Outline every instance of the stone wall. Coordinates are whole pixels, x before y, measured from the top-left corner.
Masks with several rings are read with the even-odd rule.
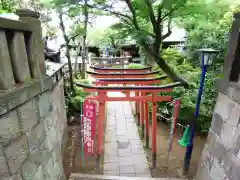
[[[41,22],[38,20],[39,14],[28,10],[21,10],[17,12],[19,16],[19,21],[0,18],[0,113],[0,180],[62,180],[66,179],[64,173],[62,165],[62,152],[63,136],[67,125],[63,87],[63,65],[59,65],[54,71],[46,72],[41,33]]]
[[[227,95],[219,93],[213,116],[212,120],[212,124],[209,133],[207,141],[202,154],[202,160],[199,166],[197,174],[196,180],[223,180],[227,179],[232,180],[240,180],[240,120],[239,122],[240,115],[240,105],[233,100]]]
[[[235,19],[230,33],[228,49],[224,64],[224,78],[218,82],[218,88],[219,92],[213,115],[211,126],[208,136],[207,142],[204,148],[196,177],[196,180],[240,180],[240,90],[239,75],[240,65],[239,67],[240,55],[239,51],[240,49],[240,34],[239,30],[240,26],[240,13],[235,14]]]
[[[63,80],[60,80],[54,87],[28,100],[24,103],[1,116],[0,119],[0,161],[1,165],[0,172],[0,178],[6,177],[6,180],[11,177],[17,180],[23,179],[40,180],[47,179],[51,180],[64,179],[64,176],[62,166],[62,138],[67,124],[66,117],[66,113],[64,105],[63,84]]]

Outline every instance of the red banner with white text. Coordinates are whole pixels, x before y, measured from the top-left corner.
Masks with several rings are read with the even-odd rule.
[[[96,105],[94,102],[87,100],[85,100],[83,104],[83,128],[84,152],[85,155],[93,155],[94,153],[94,139],[95,135],[96,119]]]

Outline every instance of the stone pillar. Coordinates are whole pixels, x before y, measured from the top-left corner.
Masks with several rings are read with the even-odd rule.
[[[16,13],[19,17],[20,20],[26,22],[31,25],[34,30],[29,36],[27,50],[28,48],[28,57],[30,66],[31,74],[33,78],[39,78],[46,75],[46,71],[44,53],[44,44],[42,38],[42,32],[41,23],[39,19],[40,15],[39,13],[26,9],[20,9],[16,11]]]
[[[0,33],[0,69],[0,90],[6,90],[11,88],[14,87],[15,83],[14,77],[13,75],[12,66],[9,53],[7,39],[6,41],[6,36],[5,31],[1,30]]]
[[[12,35],[11,33],[11,39],[9,42],[9,49],[11,57],[12,67],[13,67],[13,71],[15,78],[16,82],[24,83],[25,82],[31,80],[30,72],[29,67],[28,59],[26,49],[25,43],[24,36],[23,32],[18,31],[14,31]]]
[[[229,39],[228,50],[225,58],[224,65],[224,80],[227,81],[231,80],[232,81],[238,81],[240,71],[238,65],[239,67],[239,61],[237,60],[240,56],[239,48],[240,42],[240,35],[239,31],[240,23],[240,12],[234,14],[234,19],[230,33]]]
[[[196,180],[240,180],[240,86],[239,79],[240,65],[240,55],[239,51],[240,47],[240,12],[235,17],[231,31],[228,47],[227,53],[224,64],[224,77],[218,84],[218,90],[219,92],[213,115],[212,120],[211,126],[209,132],[207,141],[204,148],[196,177]]]

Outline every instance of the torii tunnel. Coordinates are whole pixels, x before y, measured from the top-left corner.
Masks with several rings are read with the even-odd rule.
[[[106,102],[111,101],[136,101],[136,109],[138,117],[138,123],[141,127],[141,134],[142,138],[146,137],[146,147],[149,148],[149,127],[148,116],[149,114],[148,109],[149,103],[152,103],[152,133],[151,137],[152,145],[152,167],[156,169],[156,154],[157,150],[156,141],[156,129],[157,121],[156,116],[157,112],[156,105],[157,102],[164,102],[171,101],[173,97],[165,95],[161,95],[161,93],[166,92],[171,92],[174,87],[182,86],[183,84],[180,82],[174,82],[169,84],[157,86],[150,85],[154,83],[158,83],[164,79],[168,76],[155,77],[160,71],[151,71],[151,67],[136,69],[104,68],[94,67],[90,67],[97,72],[87,71],[87,73],[96,79],[93,82],[93,86],[77,83],[76,85],[83,88],[85,92],[91,92],[97,95],[89,96],[85,99],[90,100],[99,101],[98,133],[98,137],[97,138],[98,142],[97,147],[97,158],[99,161],[102,154],[103,125],[105,117],[105,106]],[[125,97],[108,97],[107,92],[124,92]],[[132,97],[130,93],[135,93]],[[123,86],[119,86],[120,83]]]

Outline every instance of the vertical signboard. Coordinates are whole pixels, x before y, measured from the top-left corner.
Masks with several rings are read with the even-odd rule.
[[[168,154],[169,154],[172,148],[173,140],[174,140],[174,136],[176,128],[178,115],[180,106],[180,99],[178,99],[174,101],[173,118],[172,116],[171,126],[169,139],[168,146]]]
[[[85,100],[83,104],[83,126],[82,124],[83,130],[83,134],[84,150],[84,154],[87,155],[93,155],[94,153],[94,139],[95,135],[96,117],[96,105],[94,102],[87,100]]]

